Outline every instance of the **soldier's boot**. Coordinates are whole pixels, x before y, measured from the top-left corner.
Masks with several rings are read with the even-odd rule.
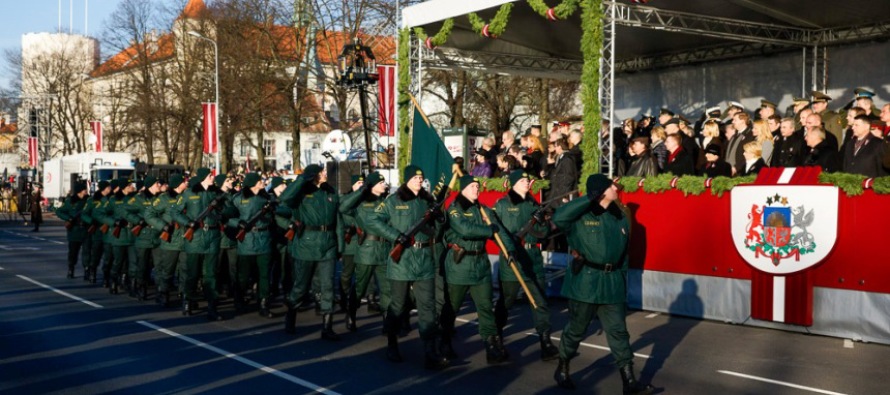
[[[448,359],[453,361],[457,359],[458,357],[455,351],[452,346],[452,337],[450,329],[443,328],[443,333],[439,340],[439,353]]]
[[[325,340],[332,341],[339,341],[341,340],[338,334],[333,331],[333,315],[329,313],[323,315],[323,328],[321,334],[321,338]]]
[[[128,296],[132,298],[137,298],[137,290],[139,285],[135,279],[132,279],[125,282],[128,293]]]
[[[501,335],[497,335],[496,337],[495,335],[495,344],[498,349],[502,354],[504,359],[505,360],[509,359],[509,353],[505,346],[503,341],[503,337]]]
[[[399,316],[400,324],[399,337],[407,337],[411,330],[410,317],[410,310],[406,308],[404,312]]]
[[[85,282],[89,282],[90,280],[90,271],[89,267],[85,267],[87,268],[84,268],[84,272],[83,281]]]
[[[484,342],[486,353],[486,360],[488,364],[497,364],[505,362],[507,358],[502,351],[498,346],[497,336],[493,335],[485,339]]]
[[[336,312],[348,312],[348,305],[349,301],[348,297],[349,289],[344,289],[341,285],[339,291],[339,297],[338,304],[339,310]]]
[[[166,293],[159,290],[158,290],[155,297],[155,302],[156,304],[161,306],[164,307],[164,294]]]
[[[441,370],[447,368],[449,365],[450,361],[439,353],[436,348],[436,341],[431,339],[432,340],[424,340],[425,360],[424,368],[431,370]]]
[[[236,314],[240,314],[243,313],[245,308],[244,293],[241,287],[236,284],[233,289],[233,302]]]
[[[90,269],[90,283],[92,284],[96,284],[97,282],[97,271],[95,268],[91,268],[93,269]]]
[[[287,312],[285,316],[285,332],[288,334],[296,334],[296,320],[297,310],[295,307],[288,305],[287,308]]]
[[[266,318],[273,318],[273,315],[269,307],[269,303],[268,299],[264,298],[259,301],[259,315]]]
[[[222,316],[218,312],[217,306],[219,301],[216,299],[209,299],[208,302],[207,317],[208,321],[222,321]]]
[[[654,387],[648,384],[641,384],[635,377],[632,365],[629,364],[619,369],[622,378],[623,390],[623,394],[628,395],[648,395],[654,393]]]
[[[187,299],[183,299],[182,310],[182,315],[186,316],[190,316],[194,313],[193,312],[196,307],[195,305],[196,303]]]
[[[148,290],[149,284],[148,286],[148,281],[144,280],[143,281],[139,290],[139,299],[140,301],[144,301],[148,300]]]
[[[67,274],[67,278],[69,279],[73,279],[74,277],[74,265],[70,265],[69,263]]]
[[[353,332],[357,332],[357,321],[356,317],[358,306],[358,302],[353,290],[351,294],[347,303],[346,312],[346,327],[348,331]]]
[[[111,294],[115,294],[115,295],[119,293],[119,283],[118,285],[119,280],[116,278],[110,280],[111,284],[109,288],[109,293]]]
[[[556,371],[554,373],[554,379],[560,388],[570,389],[574,390],[576,388],[571,378],[570,373],[569,360],[560,358]]]
[[[538,335],[540,336],[541,358],[544,361],[549,361],[558,358],[559,352],[556,346],[552,343],[550,331],[549,330],[543,331]]]
[[[112,284],[113,280],[112,282],[110,271],[110,267],[109,269],[103,269],[103,287],[106,288],[110,288]]]

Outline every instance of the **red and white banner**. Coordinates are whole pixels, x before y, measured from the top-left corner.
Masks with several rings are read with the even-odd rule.
[[[203,115],[203,152],[206,154],[216,154],[218,151],[218,146],[217,144],[218,140],[216,119],[217,107],[216,103],[202,103]]]
[[[248,152],[246,157],[245,168],[245,174],[251,172],[250,161],[249,152]]]
[[[90,125],[93,133],[95,137],[95,152],[102,152],[103,142],[103,134],[102,125],[101,121],[90,121]]]
[[[395,131],[396,108],[395,104],[397,92],[396,85],[396,66],[378,66],[378,72],[380,77],[378,83],[378,131],[380,136],[395,136]]]
[[[839,192],[837,187],[826,185],[818,185],[819,168],[769,168],[761,171],[754,185],[738,186],[731,191],[731,209],[733,241],[741,257],[754,268],[751,280],[751,317],[757,319],[806,326],[811,326],[813,321],[813,277],[811,268],[822,262],[833,249],[838,235]]]
[[[39,161],[38,142],[38,138],[35,136],[30,136],[28,140],[29,167],[36,168],[38,165]]]

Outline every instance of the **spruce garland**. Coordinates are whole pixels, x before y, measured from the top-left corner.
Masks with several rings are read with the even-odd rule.
[[[601,111],[599,98],[600,78],[600,61],[603,44],[604,31],[603,25],[605,17],[603,9],[602,0],[582,0],[581,5],[581,19],[582,35],[581,46],[583,61],[581,80],[581,100],[583,107],[583,120],[585,132],[585,137],[581,143],[581,150],[584,154],[580,188],[582,192],[586,192],[586,177],[600,172],[600,161],[598,145],[601,120]]]
[[[707,177],[703,176],[686,176],[679,178],[676,185],[677,189],[683,192],[685,197],[691,194],[696,196],[702,194],[706,189],[705,185],[705,181]]]
[[[487,23],[475,13],[469,13],[468,18],[474,31],[479,34],[484,34],[484,29],[487,24],[488,28],[488,36],[495,37],[502,35],[506,28],[513,5],[513,3],[506,3],[501,6],[491,21]]]
[[[851,197],[861,195],[864,193],[863,182],[867,177],[862,175],[842,173],[821,173],[819,176],[819,181],[823,183],[833,184],[845,192],[846,195]]]
[[[398,100],[397,104],[398,108],[399,141],[398,162],[398,169],[403,169],[408,165],[410,157],[410,134],[411,130],[409,116],[410,99],[409,95],[410,73],[409,61],[410,43],[411,36],[408,28],[400,30],[399,34],[398,51]],[[403,176],[399,171],[399,177]]]
[[[579,0],[565,0],[557,6],[552,8],[554,16],[558,19],[566,19],[570,16],[575,13],[578,7]],[[548,18],[548,12],[551,8],[542,0],[528,0],[529,6],[536,12],[543,17]]]
[[[414,32],[416,37],[422,41],[426,41],[429,37],[429,43],[433,46],[439,46],[445,43],[447,39],[450,35],[452,31],[454,24],[453,18],[449,18],[444,21],[442,26],[438,33],[430,37],[426,33],[422,28],[418,27],[414,28]]]
[[[712,179],[711,190],[712,195],[722,197],[724,193],[730,190],[737,185],[753,183],[756,178],[755,174],[750,176],[733,178],[720,176]]]

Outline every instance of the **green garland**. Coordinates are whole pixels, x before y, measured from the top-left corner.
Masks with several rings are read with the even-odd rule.
[[[752,175],[750,176],[732,178],[719,176],[712,179],[711,190],[712,195],[719,197],[722,197],[724,193],[729,191],[737,185],[742,184],[749,184],[755,182],[756,176]]]
[[[862,195],[864,191],[863,182],[867,177],[862,175],[839,173],[821,173],[819,176],[819,182],[833,184],[845,192],[849,197]]]
[[[708,178],[704,176],[685,176],[678,179],[676,186],[676,188],[684,193],[684,196],[688,196],[691,194],[696,196],[702,194],[706,189],[705,184],[705,180]]]
[[[661,193],[668,190],[672,189],[670,184],[675,176],[671,173],[663,173],[665,174],[660,174],[654,177],[647,178],[643,184],[643,190],[648,193]]]
[[[604,31],[603,25],[605,17],[601,0],[583,0],[581,4],[581,22],[582,34],[581,47],[583,59],[583,65],[581,79],[581,100],[583,107],[583,122],[586,137],[581,141],[581,150],[583,154],[583,165],[580,179],[585,180],[590,175],[600,173],[600,161],[598,145],[601,120],[601,111],[599,98],[600,78],[600,60],[603,44]],[[581,182],[580,188],[582,192],[586,192],[586,183]]]
[[[475,13],[469,13],[468,18],[474,31],[478,34],[483,34],[483,30],[486,25],[488,25],[488,32],[491,37],[496,37],[502,35],[506,28],[513,5],[513,3],[506,3],[501,6],[491,21],[487,23]]]
[[[422,28],[418,27],[414,28],[414,34],[422,41],[426,41],[429,37],[431,46],[439,46],[444,44],[451,33],[454,25],[454,21],[452,17],[444,21],[442,26],[438,33],[431,37],[428,36]]]
[[[410,156],[410,129],[409,115],[410,99],[409,95],[410,73],[409,61],[410,45],[410,33],[409,29],[401,29],[399,33],[398,52],[398,103],[397,101],[398,111],[399,141],[398,160],[398,169],[403,169],[408,165]],[[399,177],[401,177],[401,171],[399,171]]]
[[[557,6],[553,8],[555,17],[558,19],[566,19],[570,16],[575,13],[578,7],[579,0],[565,0]],[[542,0],[528,0],[528,3],[531,8],[540,15],[546,18],[550,7]]]
[[[880,194],[890,194],[890,177],[882,177],[874,179],[873,189],[875,193]]]
[[[622,177],[618,180],[617,184],[619,184],[624,192],[631,193],[637,192],[640,188],[639,183],[643,178],[638,176],[625,176],[627,177]]]

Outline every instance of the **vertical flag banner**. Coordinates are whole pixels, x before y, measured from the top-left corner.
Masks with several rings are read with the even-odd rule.
[[[391,137],[395,135],[395,121],[396,113],[395,98],[397,94],[396,87],[396,68],[393,66],[378,66],[377,69],[380,78],[378,82],[378,131],[380,136],[387,136]]]
[[[411,164],[421,168],[425,176],[432,186],[442,178],[446,180],[451,179],[453,158],[436,131],[415,101],[413,120],[413,127]]]
[[[103,136],[102,125],[101,121],[90,121],[90,125],[93,133],[96,139],[95,148],[95,152],[102,152],[103,142]]]
[[[38,139],[36,135],[32,133],[28,139],[29,166],[32,168],[36,168],[38,166],[39,160],[38,143]]]
[[[217,130],[216,119],[217,103],[202,103],[203,113],[203,152],[206,154],[214,154],[218,152],[217,140]]]

